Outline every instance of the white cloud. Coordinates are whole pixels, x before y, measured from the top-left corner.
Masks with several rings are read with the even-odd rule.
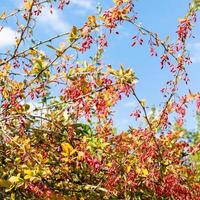
[[[191,59],[193,63],[200,63],[200,42],[196,42],[198,43],[189,44],[188,47],[189,50],[191,55]]]
[[[70,27],[69,29],[69,24],[65,21],[64,21],[59,12],[57,9],[52,9],[53,13],[51,14],[48,8],[44,8],[42,11],[42,15],[38,17],[38,22],[44,26],[44,25],[49,28],[49,29],[54,31],[57,32],[65,32],[69,31]]]
[[[17,35],[15,31],[12,28],[8,27],[4,27],[0,32],[0,47],[1,49],[15,44],[15,39]]]
[[[85,9],[91,9],[92,7],[92,0],[71,0],[70,2],[73,4]]]

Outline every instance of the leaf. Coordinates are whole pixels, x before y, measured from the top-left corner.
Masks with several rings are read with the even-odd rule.
[[[84,135],[82,134],[87,135],[92,134],[92,131],[89,125],[80,123],[76,123],[78,124],[74,124],[74,126],[76,130],[76,134],[79,135]]]
[[[34,175],[34,171],[29,169],[25,169],[24,172],[26,175]]]
[[[28,104],[24,104],[23,106],[25,111],[28,111],[30,109],[30,105]]]
[[[59,50],[51,45],[47,44],[46,46],[56,51]]]
[[[145,107],[146,103],[146,100],[145,99],[141,99],[140,102],[143,107]]]
[[[108,64],[107,69],[109,73],[117,76],[118,75],[118,71],[114,69],[113,69],[111,65],[109,65]]]
[[[80,47],[76,46],[73,45],[72,48],[78,51],[80,51]]]
[[[10,187],[12,183],[10,181],[6,180],[0,178],[0,186],[3,187],[9,188]]]
[[[82,160],[82,159],[84,156],[84,152],[80,151],[79,150],[77,158],[78,160]]]
[[[69,36],[69,40],[71,43],[75,41],[78,37],[78,30],[76,26],[73,26]]]
[[[113,0],[114,3],[118,6],[119,6],[124,3],[128,2],[128,0]]]
[[[140,175],[141,171],[137,166],[135,170],[138,175],[139,173]]]
[[[20,39],[18,38],[16,38],[15,42],[16,46],[18,46],[20,42]]]
[[[30,49],[29,53],[32,55],[37,55],[37,50],[32,48],[33,49]]]
[[[10,199],[13,200],[15,200],[15,193],[11,193]]]
[[[6,13],[4,11],[0,16],[0,18],[1,20],[6,18]]]
[[[147,169],[145,168],[142,169],[142,173],[145,177],[146,176],[149,174]]]
[[[108,163],[107,164],[108,167],[112,167],[112,162],[110,162]]]
[[[194,0],[194,4],[196,9],[199,9],[200,5],[200,0]]]
[[[68,121],[70,116],[68,112],[66,110],[63,112],[63,116],[66,121]]]
[[[95,27],[97,27],[97,25],[95,16],[89,16],[88,19],[88,26]]]
[[[131,169],[131,168],[130,164],[128,167],[127,165],[126,172],[129,173]]]
[[[24,7],[26,10],[30,10],[32,6],[33,2],[33,0],[26,0],[28,1],[24,2]]]
[[[25,68],[23,68],[23,72],[24,71],[26,75],[29,75],[29,71]]]
[[[9,181],[9,182],[13,183],[17,183],[21,181],[20,177],[18,175],[16,176],[12,176],[8,179]]]
[[[61,144],[62,150],[63,152],[62,153],[63,155],[68,157],[74,154],[75,152],[75,151],[72,146],[68,143],[65,143],[65,142]]]
[[[63,50],[62,49],[58,49],[54,47],[51,45],[47,44],[48,47],[56,51],[56,55],[59,57],[62,56],[63,52]]]
[[[166,41],[167,42],[168,42],[170,38],[169,34],[168,36],[167,34]]]

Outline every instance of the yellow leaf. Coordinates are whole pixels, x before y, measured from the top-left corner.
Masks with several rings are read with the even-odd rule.
[[[137,167],[136,168],[135,170],[138,175],[147,176],[149,174],[147,169],[145,168],[141,168],[141,169]]]
[[[33,0],[28,0],[24,3],[24,7],[26,10],[30,10],[32,6],[33,2]]]
[[[95,16],[89,16],[88,19],[88,26],[95,27],[97,26],[96,21],[96,20]]]
[[[117,6],[121,6],[124,2],[125,3],[129,2],[129,0],[113,0],[113,1]]]
[[[108,64],[107,69],[109,73],[117,76],[118,75],[118,71],[114,69],[113,69],[111,65],[109,65]]]
[[[126,172],[129,173],[131,169],[131,168],[130,164],[128,167],[127,165]]]
[[[63,51],[58,49],[56,52],[57,57],[61,57],[63,53]]]
[[[72,146],[68,143],[65,143],[65,142],[61,144],[62,150],[63,152],[61,153],[65,156],[69,157],[69,156],[74,154],[75,152],[75,151]]]
[[[69,160],[69,158],[67,157],[65,157],[60,160],[63,162],[68,162]],[[69,156],[64,153],[62,153],[62,155],[67,156]]]
[[[13,200],[15,200],[15,193],[11,193],[10,199]]]
[[[37,50],[33,49],[30,49],[29,53],[32,55],[36,55],[37,54]]]
[[[111,167],[112,165],[112,163],[110,162],[106,164],[108,165],[106,166]]]
[[[9,92],[5,87],[2,92],[2,95],[6,100],[9,96]]]
[[[6,13],[4,12],[0,15],[0,19],[5,19],[6,17]]]
[[[148,170],[145,168],[142,169],[142,174],[145,176],[149,175],[148,174]]]
[[[146,100],[145,99],[141,99],[140,102],[143,107],[145,107],[146,103]]]
[[[84,154],[84,152],[80,151],[78,153],[77,159],[80,160],[83,158]]]
[[[139,173],[140,175],[141,171],[137,166],[135,170],[138,175]]]
[[[74,68],[70,68],[69,71],[69,75],[74,75],[75,73],[75,69]]]
[[[18,37],[15,41],[16,45],[19,45],[20,41],[20,39]]]
[[[12,183],[16,183],[20,182],[20,177],[18,176],[12,176],[7,180]]]
[[[23,89],[24,85],[22,82],[18,82],[15,87],[18,89]]]
[[[24,177],[25,180],[30,179],[34,176],[26,175]]]
[[[24,170],[24,173],[28,175],[33,175],[33,173],[34,175],[33,170]]]
[[[75,41],[78,37],[78,30],[76,26],[73,26],[69,36],[69,40],[70,42],[74,42],[74,39]]]
[[[6,187],[6,188],[10,187],[11,183],[11,182],[0,178],[0,186],[2,187]]]

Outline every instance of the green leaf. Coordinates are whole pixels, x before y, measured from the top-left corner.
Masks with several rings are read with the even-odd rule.
[[[25,111],[28,111],[30,109],[30,105],[28,104],[24,104],[24,106],[23,106]]]
[[[47,48],[48,47],[56,51],[59,50],[57,49],[51,45],[47,44]]]

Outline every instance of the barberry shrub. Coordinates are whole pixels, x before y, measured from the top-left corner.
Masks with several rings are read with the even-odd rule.
[[[0,199],[64,199],[157,199],[198,200],[200,196],[199,169],[198,153],[200,148],[199,140],[192,141],[190,135],[185,137],[184,121],[188,103],[196,101],[196,112],[200,113],[200,94],[190,91],[183,96],[178,96],[179,84],[182,80],[186,85],[189,80],[186,67],[192,63],[186,47],[187,39],[193,36],[192,32],[196,19],[196,14],[199,8],[199,1],[195,1],[191,4],[185,16],[179,20],[179,24],[176,31],[177,36],[176,41],[171,42],[168,36],[166,40],[159,38],[158,34],[151,31],[142,26],[134,6],[135,1],[127,0],[114,0],[114,6],[106,10],[98,6],[97,16],[91,15],[81,27],[73,26],[70,32],[66,32],[38,42],[35,38],[34,32],[35,24],[47,7],[50,13],[54,13],[54,6],[61,10],[66,9],[71,2],[67,0],[24,0],[22,8],[3,12],[0,17],[1,31],[5,28],[5,23],[12,19],[16,21],[17,32],[15,46],[7,51],[1,54],[0,67],[0,96],[1,102],[0,127]],[[119,33],[116,28],[125,24],[133,25],[137,33],[132,36],[131,47],[138,48],[146,42],[149,47],[151,56],[159,59],[161,68],[168,68],[173,77],[161,91],[165,100],[162,107],[151,108],[151,113],[144,99],[139,98],[136,90],[137,78],[132,68],[127,68],[121,65],[119,69],[103,62],[104,49],[109,45],[108,36],[116,37]],[[130,127],[125,131],[116,133],[112,120],[112,109],[125,96],[133,96],[138,104],[138,108],[131,113],[133,120],[141,120],[143,126],[137,127]],[[78,56],[91,54],[91,60],[81,61]],[[61,45],[56,44],[58,39],[62,41]],[[175,117],[175,122],[171,116]]]

